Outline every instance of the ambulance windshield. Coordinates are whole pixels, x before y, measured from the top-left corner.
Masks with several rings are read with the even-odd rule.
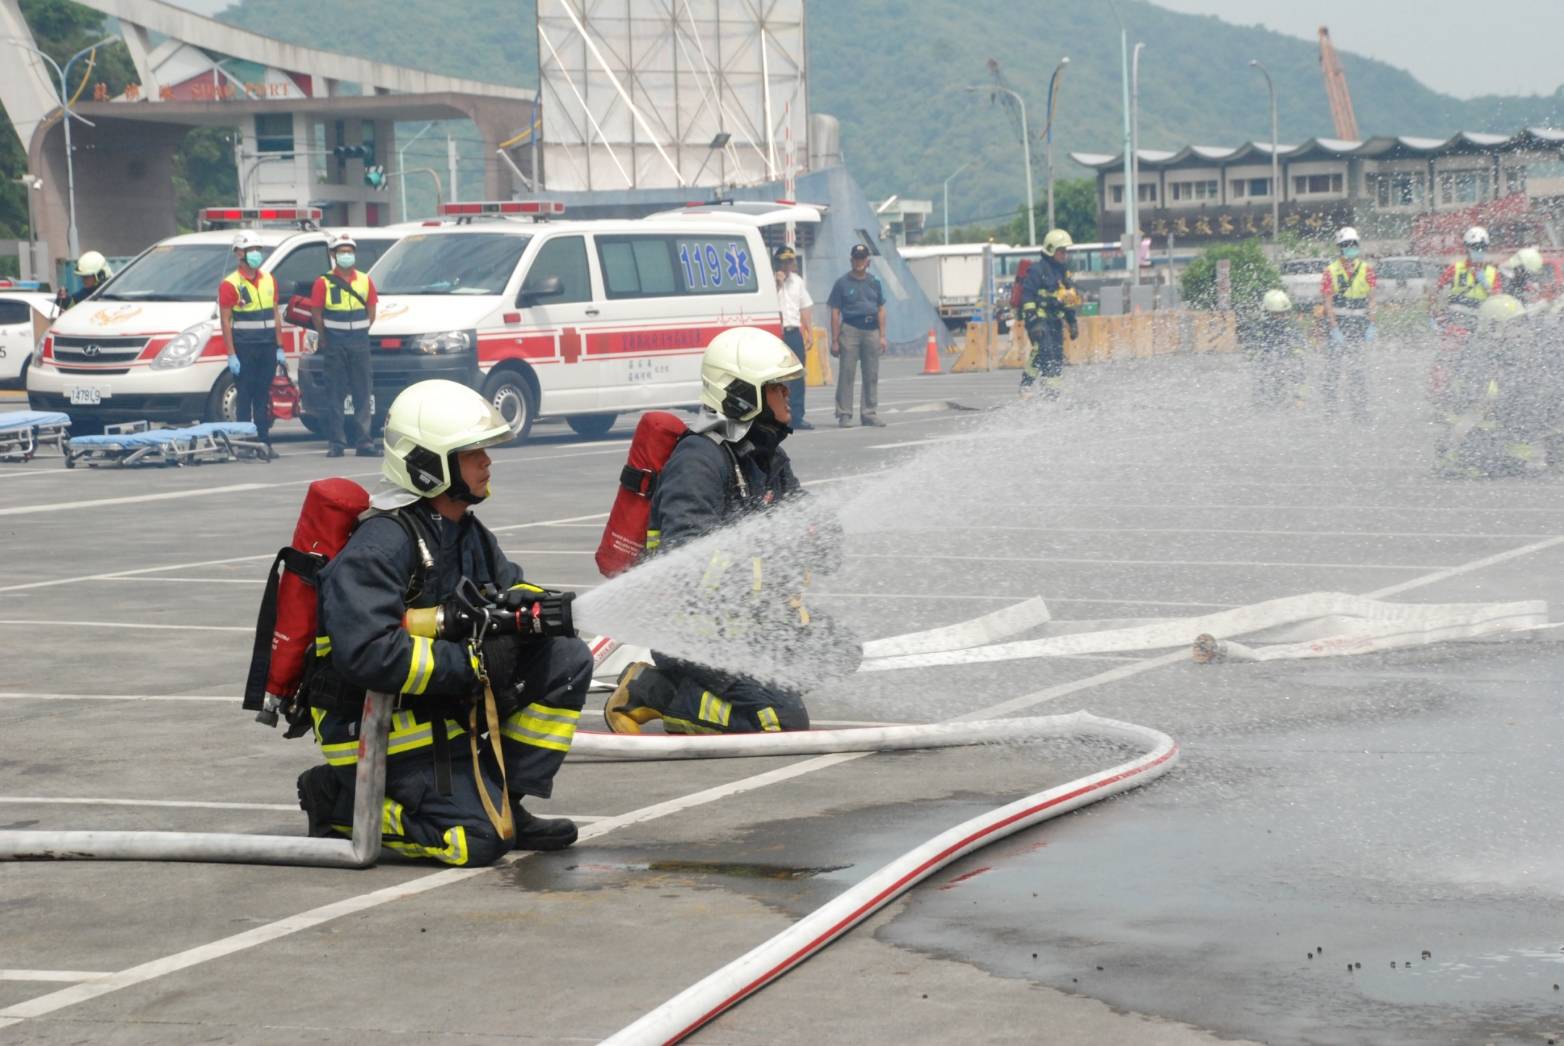
[[[388,251],[373,271],[379,293],[389,295],[498,295],[503,292],[530,240],[530,236],[496,232],[492,233],[418,234],[407,236]]]
[[[232,248],[227,243],[187,243],[183,244],[162,244],[152,247],[114,277],[95,298],[101,301],[215,301],[218,283],[236,266]]]

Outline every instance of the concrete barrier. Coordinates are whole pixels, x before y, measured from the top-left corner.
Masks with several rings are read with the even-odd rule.
[[[1119,315],[1078,316],[1078,337],[1065,339],[1064,355],[1067,365],[1083,365],[1187,353],[1232,352],[1239,350],[1235,312],[1202,312],[1182,310],[1162,310]],[[1013,324],[1008,340],[998,335],[993,324],[986,330],[981,323],[969,323],[952,373],[1022,368],[1032,349],[1021,325]]]
[[[806,346],[805,375],[806,387],[828,386],[834,383],[829,351],[829,336],[824,328],[816,326],[810,329]]]

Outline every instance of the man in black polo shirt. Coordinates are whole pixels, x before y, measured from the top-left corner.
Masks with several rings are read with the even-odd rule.
[[[870,251],[860,242],[850,250],[851,270],[835,282],[828,300],[831,311],[831,353],[840,360],[835,409],[839,426],[847,428],[852,418],[855,371],[861,362],[863,371],[861,422],[864,426],[882,427],[886,424],[877,417],[877,392],[879,357],[887,351],[885,296],[880,281],[869,273]]]

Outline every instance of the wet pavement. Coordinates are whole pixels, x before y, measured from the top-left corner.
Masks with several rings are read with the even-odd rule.
[[[1549,630],[1524,637],[1310,662],[1138,665],[1144,654],[1006,662],[860,675],[809,697],[817,721],[938,722],[1033,694],[1027,715],[1086,710],[1166,730],[1181,743],[1182,762],[1159,781],[1002,841],[961,861],[695,1036],[692,1042],[997,1042],[1544,1043],[1564,1029],[1564,844],[1558,840],[1560,636]],[[774,784],[756,777],[804,760],[568,765],[543,813],[608,818],[728,788],[731,794],[468,878],[430,881],[428,868],[394,863],[361,873],[211,866],[0,864],[0,1042],[360,1041],[371,1035],[416,1035],[429,1041],[598,1041],[906,850],[979,812],[1124,759],[1114,746],[1054,743],[883,755],[820,764]],[[864,495],[849,521],[846,568],[818,585],[817,603],[871,637],[949,624],[1040,594],[1060,622],[1183,616],[1324,588],[1414,602],[1564,600],[1564,480],[1556,473],[1486,483],[1439,481],[1430,472],[1432,431],[1417,396],[1426,360],[1411,352],[1377,361],[1375,425],[1326,424],[1315,409],[1270,416],[1248,411],[1241,359],[1172,359],[1070,372],[1077,396],[1046,416],[948,410],[1010,404],[1014,374],[918,378],[907,360],[888,366],[886,429],[817,430],[789,442],[800,475]],[[307,481],[338,470],[297,434],[280,462],[136,471],[64,470],[46,458],[0,471],[0,568],[0,825],[300,832],[292,780],[316,755],[250,723],[236,706],[263,565],[287,534]],[[542,424],[532,445],[498,452],[495,497],[480,512],[534,581],[592,591],[594,549],[630,428],[622,421],[606,441],[582,441]],[[16,975],[134,970],[257,929],[267,936],[243,951],[207,953],[97,997],[59,998],[71,983]],[[342,901],[351,912],[274,937],[287,918]],[[14,1006],[54,997],[41,1014]],[[420,1006],[394,1004],[414,984]]]

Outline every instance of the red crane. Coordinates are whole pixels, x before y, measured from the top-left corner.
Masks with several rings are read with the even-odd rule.
[[[1359,132],[1345,76],[1330,37],[1328,27],[1320,26],[1318,32],[1321,70],[1337,137],[1348,140],[1359,140]]]

